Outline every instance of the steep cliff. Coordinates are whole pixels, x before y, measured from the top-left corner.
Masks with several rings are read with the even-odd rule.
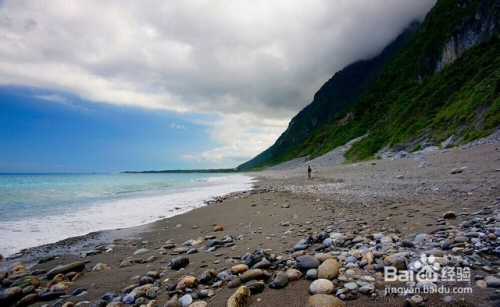
[[[441,58],[437,61],[436,72],[440,71],[448,64],[454,61],[470,48],[491,37],[498,33],[500,26],[500,10],[493,7],[500,5],[497,0],[486,0],[480,5],[471,1],[459,1],[456,5],[465,10],[470,9],[471,11],[467,15],[463,16],[455,27],[453,33],[449,39],[444,45],[441,55]]]

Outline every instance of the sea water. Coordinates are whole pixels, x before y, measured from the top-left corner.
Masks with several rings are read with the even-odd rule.
[[[6,256],[16,253],[25,248],[56,242],[66,238],[83,235],[95,231],[130,227],[141,225],[189,211],[202,206],[215,197],[233,192],[251,190],[253,178],[240,174],[186,173],[121,173],[119,174],[0,174],[0,254]]]

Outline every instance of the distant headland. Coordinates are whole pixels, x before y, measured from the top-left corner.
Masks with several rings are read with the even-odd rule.
[[[184,170],[180,169],[174,170],[162,170],[154,171],[156,170],[142,171],[125,171],[120,173],[234,173],[239,172],[238,170],[233,168],[234,169],[190,169]]]

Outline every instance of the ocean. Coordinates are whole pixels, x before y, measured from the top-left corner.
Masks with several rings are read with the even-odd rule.
[[[55,242],[71,237],[83,235],[95,231],[137,226],[183,213],[205,205],[205,201],[233,192],[251,190],[253,177],[241,174],[193,173],[158,173],[154,174],[140,173],[121,173],[117,174],[0,174],[0,252],[4,257],[17,253],[22,249]]]

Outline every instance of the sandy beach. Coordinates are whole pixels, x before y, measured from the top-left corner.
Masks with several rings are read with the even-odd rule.
[[[226,306],[229,298],[243,284],[261,281],[264,287],[250,286],[253,294],[248,298],[250,306],[320,306],[307,301],[316,293],[323,291],[310,286],[318,279],[327,279],[333,286],[326,294],[339,299],[325,306],[450,306],[489,306],[500,304],[499,250],[500,218],[500,143],[495,141],[444,150],[428,150],[418,154],[336,166],[313,167],[312,180],[307,180],[307,168],[252,173],[258,180],[251,191],[244,191],[220,198],[216,203],[177,216],[139,227],[101,232],[23,251],[20,258],[3,260],[4,269],[15,262],[21,262],[10,274],[2,272],[2,304],[15,304],[24,297],[20,305],[47,306],[79,306],[134,305],[165,306],[176,306],[173,301],[177,297],[184,304],[191,302],[193,306]],[[469,287],[473,293],[441,293],[413,295],[387,294],[385,290],[388,285],[406,287],[406,282],[388,282],[384,280],[383,266],[397,265],[389,260],[401,255],[405,267],[430,250],[436,256],[443,267],[470,269],[470,277],[464,280],[438,281],[433,284],[451,289]],[[331,257],[340,266],[334,277],[320,278],[304,265],[309,256],[323,263]],[[84,272],[76,278],[70,269],[63,272],[60,287],[50,290],[47,286],[53,277],[52,270],[58,266],[84,262],[74,270]],[[16,279],[32,275],[34,287],[24,291],[32,294],[6,294]],[[324,268],[315,268],[317,274]],[[287,279],[281,278],[287,270]]]

